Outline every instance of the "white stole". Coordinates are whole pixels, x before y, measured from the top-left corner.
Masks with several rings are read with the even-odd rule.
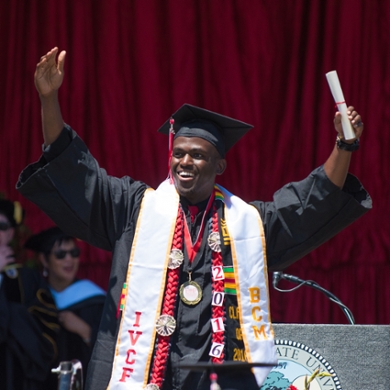
[[[129,265],[126,279],[127,291],[116,347],[112,373],[108,389],[113,390],[141,390],[147,383],[156,334],[155,325],[157,319],[160,314],[165,286],[166,272],[177,216],[179,201],[179,197],[174,186],[165,180],[155,192],[151,189],[146,191],[142,202],[130,255]]]
[[[225,217],[231,243],[231,249],[236,283],[239,318],[244,342],[247,361],[254,363],[268,363],[277,364],[277,358],[274,343],[274,334],[271,323],[269,303],[268,282],[265,248],[265,240],[262,222],[259,214],[255,207],[251,206],[219,185],[218,187],[224,195],[225,207]],[[272,367],[255,367],[253,371],[258,384],[262,385]]]
[[[111,378],[107,390],[141,390],[147,385],[152,356],[154,351],[156,334],[155,323],[160,314],[165,286],[167,266],[173,238],[179,203],[179,197],[174,186],[165,181],[155,190],[146,190],[141,206],[131,252],[126,280],[127,290],[117,342]],[[270,321],[266,263],[264,259],[265,242],[261,219],[256,209],[219,186],[225,197],[225,216],[232,246],[232,255],[237,288],[237,295],[242,333],[248,362],[277,363],[273,339],[273,331]],[[260,387],[271,368],[262,367],[253,370]]]

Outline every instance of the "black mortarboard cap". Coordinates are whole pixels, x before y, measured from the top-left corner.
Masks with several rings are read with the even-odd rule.
[[[48,229],[44,230],[39,233],[32,236],[27,240],[24,247],[32,250],[36,252],[41,252],[46,254],[50,253],[54,245],[58,240],[62,241],[74,238],[70,236],[65,234],[60,228],[55,226]]]
[[[222,156],[220,157],[224,157],[227,151],[246,133],[254,126],[238,120],[198,107],[188,104],[183,104],[172,116],[174,123],[173,127],[175,132],[175,137],[181,136],[190,137],[197,137],[205,139],[214,145]],[[158,131],[168,135],[171,127],[169,118],[160,128]]]
[[[12,227],[19,225],[23,222],[24,216],[24,211],[21,206],[19,202],[15,201],[16,202],[13,202],[7,199],[0,199],[0,214],[2,214],[6,216],[10,223]]]

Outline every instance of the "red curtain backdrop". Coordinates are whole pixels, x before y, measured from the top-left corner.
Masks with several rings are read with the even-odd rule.
[[[290,274],[314,280],[340,298],[352,311],[358,324],[386,324],[390,322],[390,297],[389,224],[390,118],[389,96],[390,92],[390,2],[383,0],[166,0],[45,0],[6,0],[0,2],[0,135],[0,191],[21,202],[26,211],[26,224],[32,232],[51,226],[51,221],[16,192],[15,184],[22,168],[40,157],[42,142],[39,101],[33,82],[35,66],[41,56],[54,46],[67,51],[64,82],[59,94],[64,118],[84,139],[101,165],[115,176],[129,175],[156,187],[167,175],[167,139],[155,131],[183,103],[195,104],[252,123],[255,127],[228,155],[228,168],[220,182],[245,200],[271,200],[274,192],[285,183],[302,179],[314,168],[324,162],[334,145],[336,133],[333,128],[334,103],[324,74],[337,69],[347,103],[356,106],[366,124],[361,148],[353,157],[351,172],[359,177],[373,198],[374,208],[355,224],[286,270]],[[348,323],[342,311],[322,294],[305,286],[294,292],[280,293],[271,288],[273,321],[307,323]],[[111,259],[110,254],[81,244],[84,250],[80,276],[89,278],[106,288]],[[280,283],[281,287],[290,288],[294,285]]]

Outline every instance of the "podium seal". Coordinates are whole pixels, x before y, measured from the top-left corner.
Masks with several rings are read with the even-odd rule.
[[[326,376],[317,376],[310,384],[310,390],[342,390],[338,377],[333,368],[326,359],[313,349],[303,344],[289,340],[280,340],[276,339],[275,342],[278,359],[278,363],[270,372],[263,385],[259,390],[285,389],[292,385],[299,389],[304,389],[305,377],[309,378],[317,369],[321,373],[330,374]]]

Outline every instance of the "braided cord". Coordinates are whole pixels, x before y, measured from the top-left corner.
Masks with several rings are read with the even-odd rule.
[[[171,336],[164,336],[158,335],[157,340],[157,346],[151,374],[150,384],[154,384],[161,388],[168,359]],[[179,281],[180,267],[173,269],[168,269],[167,274],[167,281],[165,294],[165,298],[163,303],[162,314],[173,316],[178,293]],[[175,229],[172,245],[172,249],[183,249],[183,241],[184,219],[181,208],[179,207]],[[217,306],[212,305],[212,319],[223,318],[224,324],[226,319],[225,314],[225,305]],[[222,253],[217,251],[212,251],[212,267],[222,267]],[[212,232],[219,233],[218,216],[216,207],[214,203],[211,227]],[[212,343],[224,344],[225,338],[225,332],[212,332]],[[213,292],[224,292],[224,280],[216,280],[212,279],[212,288]],[[224,350],[219,357],[212,357],[212,363],[222,363],[224,360]]]
[[[167,363],[169,353],[170,341],[171,336],[164,336],[158,335],[157,342],[157,347],[153,365],[150,383],[156,385],[161,388]],[[163,303],[162,314],[173,316],[174,314],[175,305],[178,291],[180,267],[173,269],[168,269],[167,274],[167,280],[165,294],[165,298]],[[172,245],[172,249],[178,249],[182,250],[183,246],[183,228],[184,226],[183,215],[180,207],[179,207]]]
[[[225,324],[225,305],[220,306],[216,306],[212,305],[212,319],[223,318]],[[220,251],[212,251],[212,267],[222,267],[223,264],[222,259],[222,255]],[[225,331],[220,332],[212,332],[212,343],[224,344]],[[212,279],[212,288],[213,292],[224,292],[224,280],[216,280]],[[215,203],[214,205],[212,220],[212,232],[218,233],[218,215]],[[222,363],[224,360],[224,350],[219,357],[212,357],[212,363]]]

